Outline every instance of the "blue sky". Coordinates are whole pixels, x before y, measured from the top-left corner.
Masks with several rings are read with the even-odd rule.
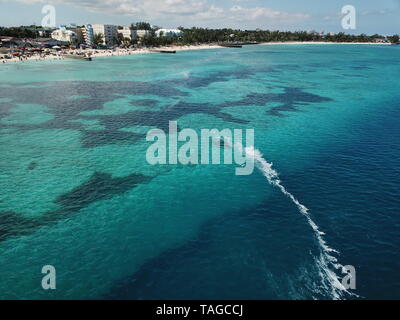
[[[253,29],[257,28],[277,30],[313,30],[329,32],[345,31],[341,29],[341,8],[345,5],[353,5],[357,13],[357,21],[356,30],[349,33],[361,33],[400,34],[400,0],[254,0],[0,0],[0,25],[4,26],[38,24],[39,26],[43,17],[41,10],[44,5],[51,4],[56,8],[56,24],[75,23],[79,24],[92,23],[107,23],[125,25],[138,21],[147,21],[160,26],[170,28],[180,26],[189,27],[193,26],[210,27],[229,27],[245,29]]]

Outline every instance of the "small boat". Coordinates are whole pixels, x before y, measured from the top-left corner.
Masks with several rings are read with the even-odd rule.
[[[66,58],[77,59],[79,60],[92,61],[92,58],[90,56],[82,55],[66,54],[61,55]]]

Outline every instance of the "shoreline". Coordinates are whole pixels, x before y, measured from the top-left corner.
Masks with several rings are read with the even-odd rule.
[[[155,54],[158,52],[151,51],[155,49],[160,50],[173,50],[178,52],[181,51],[206,50],[204,49],[219,49],[224,47],[217,45],[212,44],[208,45],[205,44],[201,45],[197,45],[175,46],[167,46],[156,48],[129,49],[118,49],[115,51],[108,50],[90,49],[86,52],[90,53],[92,58],[103,57],[116,56],[127,55],[150,54]]]
[[[75,54],[84,52],[85,54],[94,58],[99,58],[117,56],[148,54],[155,54],[154,48],[141,48],[139,49],[118,49],[114,50],[108,49],[87,49],[83,51],[79,49],[71,50],[66,51],[69,54]],[[263,42],[256,45],[336,45],[391,45],[391,43],[382,43],[360,42],[312,42],[308,41],[304,42],[296,41],[289,41],[285,42]],[[29,57],[24,57],[21,59],[18,57],[14,57],[10,59],[1,60],[0,65],[6,65],[11,63],[52,60],[62,60],[69,59],[60,54],[56,55],[48,55],[42,56],[36,55]],[[230,49],[216,44],[200,44],[202,45],[168,46],[156,48],[159,50],[175,50],[175,52],[211,49]]]

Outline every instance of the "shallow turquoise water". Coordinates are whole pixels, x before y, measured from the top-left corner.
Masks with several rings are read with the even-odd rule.
[[[358,298],[332,287],[326,270],[341,274],[332,264],[320,267],[321,246],[307,220],[293,203],[276,188],[257,170],[250,176],[234,176],[234,165],[150,166],[144,156],[149,145],[144,136],[150,128],[167,129],[169,120],[177,120],[180,128],[254,128],[257,148],[279,173],[284,187],[310,210],[313,220],[326,235],[323,239],[341,254],[333,254],[342,265],[354,265],[357,272],[357,289],[351,292],[362,298],[399,298],[400,289],[399,264],[399,129],[399,48],[390,46],[324,45],[281,45],[184,52],[173,55],[143,55],[94,59],[92,63],[72,61],[49,61],[0,66],[0,187],[0,298],[124,298],[128,299],[183,298],[311,299]],[[48,264],[55,265],[57,272],[57,290],[45,292],[41,287],[41,267]]]

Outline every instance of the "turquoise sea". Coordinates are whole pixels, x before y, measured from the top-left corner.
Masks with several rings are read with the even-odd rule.
[[[400,299],[400,190],[400,125],[400,47],[371,45],[275,45],[179,52],[175,55],[153,54],[98,58],[90,63],[72,60],[0,64],[0,299]],[[180,128],[255,129],[256,169],[250,176],[235,176],[236,165],[151,165],[146,162],[146,133],[153,128],[168,129],[168,120],[177,120]],[[343,275],[339,265],[353,265],[356,271],[356,290],[342,290],[339,284]],[[57,290],[42,290],[43,265],[52,265],[56,268]]]

